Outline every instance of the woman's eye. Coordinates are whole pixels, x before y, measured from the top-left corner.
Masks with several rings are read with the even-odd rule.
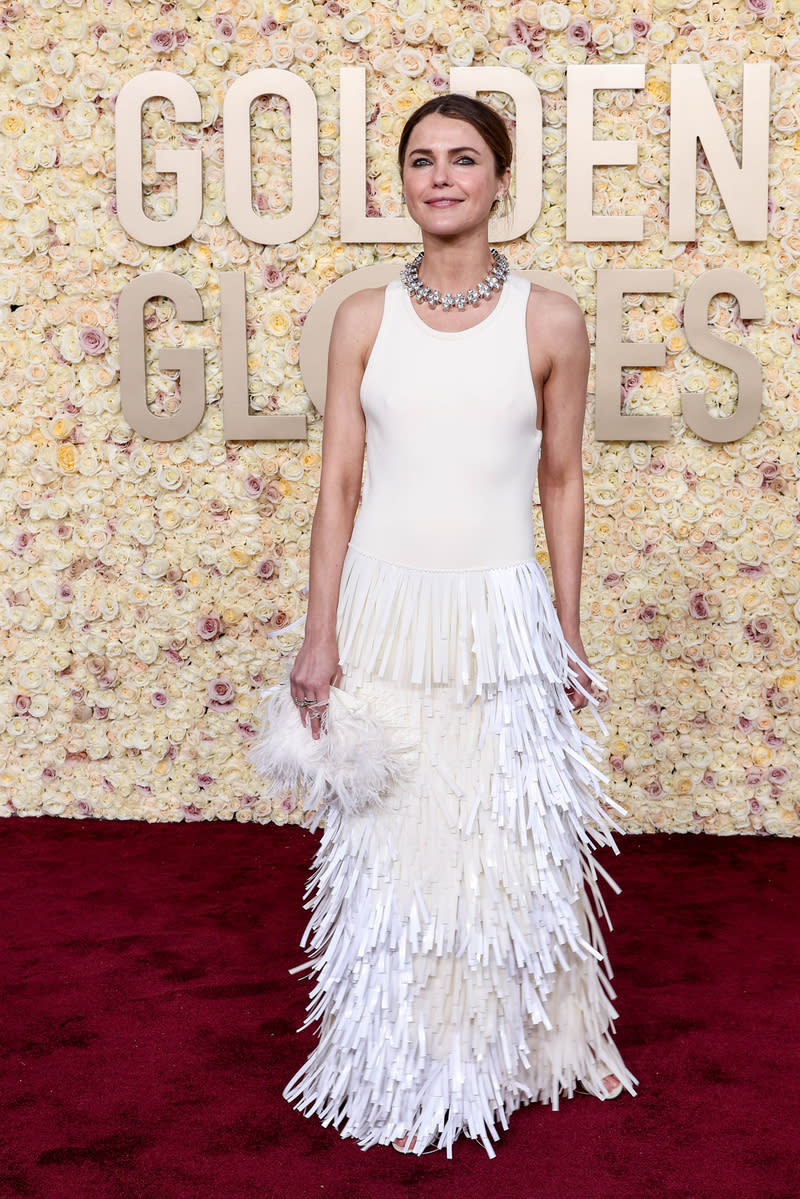
[[[467,155],[463,155],[456,160],[459,165],[465,164],[468,165],[474,165],[475,160],[471,157]]]
[[[422,156],[418,156],[411,160],[411,166],[421,166],[429,164],[430,160],[427,158]]]

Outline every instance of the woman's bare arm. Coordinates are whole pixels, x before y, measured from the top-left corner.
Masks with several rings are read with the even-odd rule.
[[[373,289],[350,296],[339,306],[332,330],[329,352],[319,497],[313,521],[310,548],[309,596],[304,640],[289,678],[294,700],[313,699],[323,705],[328,699],[329,687],[340,675],[336,637],[336,615],[342,568],[360,497],[365,441],[365,423],[360,401],[360,387],[366,363],[382,317],[382,291]],[[311,708],[310,721],[313,736],[319,736],[320,720]],[[309,714],[305,706],[299,707],[304,724]]]
[[[541,457],[538,477],[540,502],[552,573],[557,614],[564,635],[575,655],[572,661],[582,686],[588,687],[589,680],[581,665],[587,661],[580,630],[580,598],[584,540],[584,499],[582,445],[590,350],[584,317],[578,305],[566,296],[550,292],[536,325],[536,339],[547,347],[550,361],[541,399],[543,412]],[[574,707],[584,707],[587,701],[579,691],[572,691],[570,697]]]

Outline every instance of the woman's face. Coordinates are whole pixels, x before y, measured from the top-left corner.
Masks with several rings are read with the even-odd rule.
[[[505,194],[508,186],[508,172],[498,177],[493,153],[479,132],[468,122],[434,113],[422,119],[413,130],[409,139],[403,166],[403,187],[409,213],[424,232],[440,236],[462,235],[487,223],[492,205],[496,198]]]

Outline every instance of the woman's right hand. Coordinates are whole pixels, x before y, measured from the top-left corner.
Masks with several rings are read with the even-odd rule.
[[[312,737],[317,740],[320,735],[323,714],[329,699],[329,688],[340,681],[342,673],[335,639],[323,642],[311,640],[307,636],[302,645],[290,674],[290,688],[293,700],[297,704],[303,725],[310,728]],[[310,700],[315,701],[310,704],[302,701]]]

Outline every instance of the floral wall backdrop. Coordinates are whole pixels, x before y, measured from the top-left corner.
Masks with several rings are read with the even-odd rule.
[[[674,293],[628,297],[626,337],[666,342],[667,367],[624,371],[623,389],[631,411],[671,411],[674,435],[668,443],[595,441],[590,403],[585,453],[588,506],[584,640],[611,688],[601,710],[608,728],[609,784],[631,830],[799,833],[800,517],[797,444],[800,413],[800,3],[796,0],[589,0],[585,3],[418,0],[278,3],[208,0],[8,0],[0,5],[0,305],[0,483],[1,525],[0,812],[100,818],[297,820],[292,798],[271,796],[247,763],[259,690],[280,676],[298,644],[306,594],[309,537],[319,471],[321,422],[304,394],[297,344],[306,313],[327,284],[354,268],[409,255],[408,246],[342,244],[338,224],[338,65],[367,66],[369,212],[401,212],[392,154],[405,115],[447,85],[451,66],[501,64],[530,74],[544,99],[544,205],[534,229],[505,248],[514,266],[555,270],[572,284],[593,327],[595,271],[602,267],[674,267]],[[311,230],[292,245],[262,246],[243,239],[225,219],[221,111],[227,86],[243,72],[266,65],[297,73],[314,88],[320,112],[321,213]],[[740,126],[742,63],[772,62],[768,240],[738,243],[712,177],[700,158],[697,242],[669,243],[666,214],[671,63],[701,62],[732,143]],[[177,126],[166,101],[151,101],[145,115],[146,211],[155,216],[172,212],[171,182],[152,168],[157,146],[195,145],[204,151],[204,205],[194,236],[175,247],[149,248],[127,236],[116,217],[113,104],[126,81],[153,67],[186,76],[202,98],[202,122]],[[120,409],[116,317],[117,294],[137,274],[155,269],[184,275],[202,295],[206,320],[184,325],[166,300],[149,304],[150,404],[164,412],[176,408],[175,380],[157,371],[154,346],[205,346],[208,408],[199,429],[178,442],[151,442],[132,432]],[[597,136],[640,139],[640,166],[596,170],[596,211],[644,213],[644,241],[590,245],[565,242],[565,73],[568,63],[646,62],[644,89],[597,93]],[[680,420],[679,391],[708,389],[724,410],[735,402],[735,376],[689,350],[682,328],[682,298],[698,274],[715,266],[733,266],[754,278],[765,296],[767,319],[744,323],[732,298],[718,295],[711,312],[717,332],[755,352],[764,369],[764,408],[757,427],[739,442],[720,446],[699,440]],[[308,413],[307,442],[226,442],[222,433],[218,271],[246,271],[250,386],[255,410]],[[254,104],[254,195],[257,208],[278,215],[289,206],[286,102],[274,96]],[[495,97],[513,121],[513,102]]]

